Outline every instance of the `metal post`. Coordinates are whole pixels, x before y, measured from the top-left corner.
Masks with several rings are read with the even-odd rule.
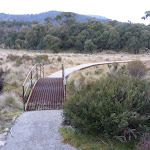
[[[64,64],[62,64],[62,77],[64,81]]]
[[[23,101],[23,109],[25,112],[25,103],[24,90],[24,85],[23,88],[23,95],[22,93]]]
[[[38,69],[36,64],[36,68],[37,76],[37,81],[38,79],[38,71],[37,73]]]
[[[32,84],[32,70],[31,73],[31,90],[33,85]]]
[[[62,75],[64,87],[64,102],[66,99],[66,86],[65,73],[65,68],[63,63],[62,66]]]
[[[43,79],[44,77],[44,65],[43,67]]]
[[[66,84],[65,86],[65,90],[64,101],[66,101]]]
[[[41,63],[40,65],[40,79],[41,77]]]

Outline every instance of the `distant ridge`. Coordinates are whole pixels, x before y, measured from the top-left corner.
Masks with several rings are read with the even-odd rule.
[[[47,11],[49,12],[45,12],[37,14],[25,14],[21,15],[17,14],[19,15],[10,14],[0,13],[0,21],[22,21],[33,22],[31,21],[45,22],[45,18],[47,17],[51,17],[53,20],[57,15],[62,13],[62,11]],[[76,19],[79,22],[85,22],[89,20],[87,19],[94,18],[97,20],[101,20],[100,21],[106,22],[107,18],[102,16],[92,15],[87,15],[77,14]]]

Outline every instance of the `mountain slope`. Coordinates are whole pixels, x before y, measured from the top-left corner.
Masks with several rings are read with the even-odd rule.
[[[63,13],[60,11],[47,11],[49,12],[45,12],[38,14],[32,14],[16,15],[10,14],[0,13],[0,21],[26,21],[30,22],[35,21],[44,22],[46,17],[51,17],[53,20],[57,15]],[[85,15],[77,14],[77,17],[76,18],[78,22],[84,22],[88,20],[90,18],[94,18],[101,21],[105,22],[108,19],[105,17],[93,15]]]

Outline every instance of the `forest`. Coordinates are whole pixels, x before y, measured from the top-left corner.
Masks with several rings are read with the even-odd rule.
[[[59,14],[53,19],[50,17],[46,17],[44,23],[39,22],[35,21],[31,22],[17,21],[0,21],[0,43],[1,47],[5,48],[14,49],[40,50],[51,50],[54,52],[62,52],[70,50],[73,50],[77,52],[83,53],[87,52],[88,53],[99,52],[105,50],[109,50],[127,52],[136,54],[146,50],[150,49],[150,27],[143,24],[135,24],[130,22],[126,23],[119,22],[115,20],[109,20],[106,22],[102,22],[95,19],[90,19],[86,22],[77,22],[76,18],[76,14],[68,12],[64,12]],[[53,21],[57,22],[54,25]]]

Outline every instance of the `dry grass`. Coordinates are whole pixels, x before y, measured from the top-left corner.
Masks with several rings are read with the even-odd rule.
[[[4,89],[3,90],[3,94],[6,95],[10,95],[7,93],[11,92],[15,93],[15,96],[20,103],[22,103],[22,97],[21,99],[22,91],[22,85],[26,76],[35,63],[39,62],[43,64],[45,72],[45,76],[48,76],[53,73],[61,69],[63,63],[64,65],[65,63],[65,68],[67,68],[82,64],[91,63],[110,61],[129,60],[139,60],[144,61],[148,68],[150,68],[150,56],[145,54],[140,55],[124,54],[120,53],[118,54],[114,53],[112,54],[108,53],[88,54],[84,54],[64,53],[54,54],[46,53],[42,53],[30,51],[22,50],[8,50],[0,49],[0,68],[2,68],[4,72],[5,72],[3,76],[5,83]],[[99,77],[105,74],[108,70],[108,69],[107,65],[102,65],[104,66],[93,67],[80,71],[83,76],[91,76],[91,78],[95,77]],[[4,104],[4,99],[0,95],[0,106]],[[7,57],[12,55],[14,55],[13,59],[9,59],[11,58]],[[6,108],[2,107],[0,113]],[[16,110],[16,107],[12,109]]]

